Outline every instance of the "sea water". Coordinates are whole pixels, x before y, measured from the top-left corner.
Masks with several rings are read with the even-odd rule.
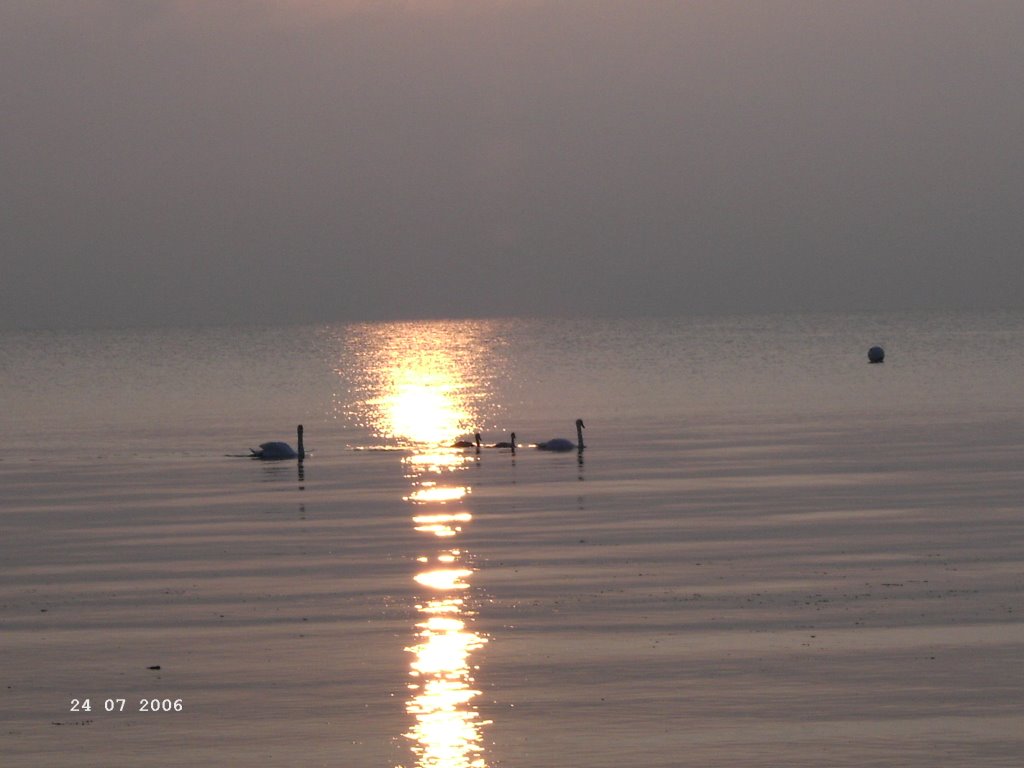
[[[1021,752],[1021,591],[1024,314],[916,314],[628,319],[507,319],[251,328],[7,332],[0,337],[5,449],[0,457],[0,606],[5,682],[0,750],[4,765],[261,765],[542,766],[1013,765]],[[267,440],[293,441],[301,422],[309,455],[303,463],[251,461],[248,450]],[[555,436],[576,440],[575,419],[584,419],[586,450],[549,455],[530,446]],[[481,451],[450,446],[481,432]],[[867,349],[883,345],[886,362],[869,365]],[[486,446],[517,435],[517,451]]]

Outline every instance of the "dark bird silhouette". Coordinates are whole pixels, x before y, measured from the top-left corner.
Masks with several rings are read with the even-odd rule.
[[[563,452],[573,450],[583,451],[585,447],[583,439],[583,430],[585,426],[581,418],[575,421],[577,432],[577,443],[565,438],[556,438],[537,444],[536,447],[541,450],[557,452]]]
[[[470,448],[474,447],[479,451],[482,440],[480,433],[478,431],[474,436],[474,441],[459,440],[453,443],[451,447],[460,448]]]
[[[287,442],[274,441],[261,444],[258,449],[251,449],[252,458],[264,460],[276,460],[297,459],[301,461],[306,457],[303,441],[303,425],[297,425],[297,450],[293,449]]]
[[[510,435],[510,441],[506,441],[498,442],[490,447],[497,448],[510,448],[514,449],[516,446],[516,435],[513,431]]]

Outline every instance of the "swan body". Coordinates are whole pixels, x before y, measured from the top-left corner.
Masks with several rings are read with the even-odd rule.
[[[510,441],[504,441],[495,443],[492,447],[495,448],[510,448],[514,450],[516,446],[516,435],[513,431],[510,435]]]
[[[288,459],[297,458],[297,453],[288,443],[276,441],[261,444],[258,450],[252,449],[254,455],[261,459],[267,460],[272,459]]]
[[[482,440],[480,433],[478,431],[474,436],[474,441],[460,440],[455,442],[452,447],[459,448],[471,448],[475,447],[479,452]]]
[[[306,456],[303,443],[303,428],[301,424],[297,428],[297,450],[293,449],[287,442],[273,441],[261,444],[258,449],[250,449],[253,458],[264,460],[274,460],[297,459],[301,462]]]
[[[581,418],[576,420],[577,438],[576,444],[567,438],[555,438],[542,443],[538,443],[536,447],[541,450],[556,452],[564,452],[574,450],[582,451],[585,447],[583,440],[583,435],[582,431],[585,426]]]

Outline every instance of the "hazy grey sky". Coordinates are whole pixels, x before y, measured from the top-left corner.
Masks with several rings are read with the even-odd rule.
[[[293,321],[466,315],[687,313],[1024,305],[1024,3],[956,0],[698,0],[407,0],[0,0],[0,327]]]

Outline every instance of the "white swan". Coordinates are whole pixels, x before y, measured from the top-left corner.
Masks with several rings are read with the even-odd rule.
[[[585,426],[582,419],[577,419],[575,423],[576,425],[578,442],[574,444],[571,440],[564,438],[555,438],[542,443],[538,443],[535,447],[541,450],[561,452],[569,451],[575,449],[579,451],[583,451],[585,447],[583,440],[583,433],[582,431]]]
[[[302,461],[306,456],[303,443],[303,426],[298,424],[297,431],[297,451],[285,442],[275,441],[261,444],[258,449],[250,449],[253,458],[264,460],[273,460],[296,459]]]

